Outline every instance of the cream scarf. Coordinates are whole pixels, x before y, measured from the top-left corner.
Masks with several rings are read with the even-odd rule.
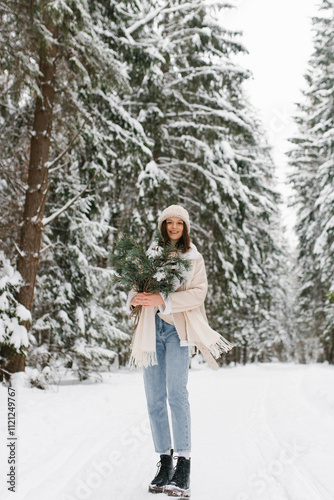
[[[188,346],[196,346],[202,353],[204,357],[213,369],[217,369],[218,366],[213,357],[218,358],[222,352],[228,352],[234,345],[212,329],[210,327],[203,316],[200,310],[193,309],[193,310],[183,312],[185,318]],[[149,308],[142,308],[141,315],[132,340],[131,346],[132,350],[130,360],[130,366],[148,366],[157,364],[156,351],[156,338],[155,317],[158,307],[151,307]],[[182,254],[182,257],[193,261],[200,256],[194,244],[191,244],[191,249],[187,252]],[[193,269],[191,269],[185,276],[187,283],[191,281]],[[175,290],[179,289],[179,283],[175,283]]]

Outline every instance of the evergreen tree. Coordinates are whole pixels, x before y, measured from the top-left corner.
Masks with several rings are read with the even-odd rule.
[[[334,123],[333,119],[334,111],[332,95],[334,82],[333,72],[334,68],[334,43],[332,34],[334,26],[333,13],[333,1],[323,0],[320,6],[319,15],[312,20],[315,28],[314,49],[306,76],[308,87],[304,94],[304,101],[299,104],[299,110],[296,120],[299,127],[299,135],[290,140],[294,145],[290,155],[294,171],[291,179],[296,193],[295,202],[298,208],[297,232],[299,239],[298,273],[298,321],[300,334],[304,339],[306,353],[313,349],[316,358],[334,362],[334,311],[328,295],[333,283],[334,267],[333,259],[334,239]],[[323,349],[323,354],[318,353],[316,342],[318,338]]]
[[[12,266],[1,250],[0,252],[0,381],[10,378],[11,373],[6,370],[7,364],[7,360],[14,356],[19,352],[22,356],[29,342],[28,333],[24,326],[20,325],[20,321],[30,320],[30,312],[16,300],[16,293],[22,283],[21,275]]]
[[[278,210],[278,197],[274,189],[273,164],[256,115],[243,93],[242,84],[250,73],[235,63],[233,56],[245,50],[237,34],[223,28],[220,15],[228,5],[206,5],[200,0],[191,2],[147,0],[117,1],[89,0],[71,1],[40,0],[29,4],[18,2],[22,9],[8,2],[3,12],[5,29],[1,43],[10,47],[0,55],[5,70],[0,80],[2,96],[1,121],[4,141],[0,167],[4,175],[0,196],[6,253],[13,258],[12,240],[16,242],[23,268],[32,269],[37,286],[32,309],[33,285],[29,289],[33,320],[29,363],[41,370],[65,364],[85,379],[90,370],[108,366],[117,352],[122,363],[126,361],[130,327],[124,313],[126,289],[111,286],[108,254],[113,251],[114,237],[120,232],[130,233],[148,247],[151,242],[160,210],[171,203],[180,203],[189,210],[192,222],[192,238],[204,255],[210,284],[207,304],[213,327],[241,346],[234,359],[243,361],[272,359],[289,339],[282,318],[286,298],[283,281],[284,269]],[[42,131],[35,123],[47,98],[49,120]],[[26,249],[18,237],[25,225],[33,232],[28,239],[35,247]],[[33,142],[43,152],[40,170],[37,152],[32,162]],[[27,185],[27,166],[33,167],[37,177]],[[15,31],[19,40],[17,48],[11,37]],[[8,195],[14,195],[16,206],[8,202]],[[33,209],[23,214],[24,203]],[[28,204],[30,194],[35,201]]]
[[[125,64],[119,61],[115,46],[119,18],[115,17],[112,6],[102,1],[45,1],[6,6],[4,18],[6,27],[4,40],[13,46],[12,35],[17,32],[23,52],[12,50],[2,59],[7,71],[2,81],[5,104],[2,125],[10,141],[1,160],[1,169],[5,172],[4,195],[1,200],[7,213],[5,218],[8,228],[12,219],[19,231],[8,230],[8,242],[20,233],[16,240],[19,254],[18,267],[25,281],[18,294],[18,300],[32,311],[36,278],[40,287],[38,294],[39,299],[33,312],[35,342],[41,352],[64,354],[86,376],[86,365],[97,366],[95,360],[103,353],[109,359],[112,338],[125,338],[115,324],[116,320],[110,311],[110,286],[105,269],[113,230],[111,223],[112,212],[108,205],[108,196],[116,191],[117,178],[122,168],[129,170],[135,151],[140,150],[145,155],[149,154],[142,126],[123,107],[117,93],[119,88],[128,87],[128,77]],[[24,368],[24,357],[20,354],[8,361],[8,371],[15,371]],[[23,189],[16,208],[6,202],[8,192],[14,194],[13,184],[16,190]],[[20,164],[17,173],[22,172],[23,186],[19,184],[20,179],[12,165],[12,157]],[[14,129],[11,118],[25,116],[25,128],[21,128],[22,118]],[[19,131],[27,133],[18,145],[13,139]],[[16,156],[16,147],[21,154]],[[30,353],[30,358],[38,359]]]
[[[224,29],[220,21],[221,8],[214,6],[207,6],[198,1],[187,3],[176,0],[163,7],[157,2],[147,0],[142,21],[135,22],[126,32],[135,47],[146,47],[150,66],[144,75],[130,70],[135,89],[129,99],[129,106],[137,111],[137,115],[153,144],[152,159],[139,175],[137,184],[133,188],[133,218],[128,225],[134,234],[147,234],[149,240],[155,225],[159,210],[170,203],[179,203],[186,206],[190,213],[193,227],[192,236],[204,255],[208,271],[210,287],[208,299],[208,310],[216,320],[215,327],[225,329],[245,344],[244,334],[253,338],[252,353],[263,349],[268,334],[270,338],[279,335],[280,328],[264,327],[263,342],[257,336],[258,323],[269,314],[276,316],[273,298],[275,294],[274,277],[280,257],[280,247],[276,235],[279,230],[277,196],[273,190],[273,165],[253,110],[243,94],[242,83],[250,73],[233,63],[233,55],[245,50],[238,40],[238,34]]]
[[[97,175],[96,179],[71,209],[50,222],[50,227],[46,233],[46,245],[53,249],[44,256],[39,282],[39,297],[34,317],[39,318],[34,327],[37,337],[46,343],[48,352],[72,369],[76,370],[81,378],[86,377],[90,370],[108,366],[110,360],[116,352],[124,358],[124,343],[128,343],[130,327],[119,310],[124,308],[124,291],[113,289],[110,279],[111,272],[107,270],[109,254],[112,250],[114,233],[118,214],[123,212],[122,206],[126,206],[126,197],[119,187],[135,174],[138,155],[148,156],[150,152],[146,145],[147,140],[141,125],[125,110],[119,96],[123,87],[128,88],[128,84],[122,80],[119,85],[110,80],[110,75],[101,72],[95,85],[80,82],[69,95],[64,95],[64,109],[72,102],[78,101],[86,119],[80,138],[74,143],[61,168],[57,165],[52,169],[55,173],[46,210],[52,212],[57,207],[61,208],[70,199],[75,199],[92,177]],[[119,34],[122,30],[122,10],[102,2],[91,2],[90,14],[108,53],[118,54]],[[75,116],[74,109],[68,111],[69,120],[65,126],[64,118],[57,127],[59,142],[63,139],[66,126],[70,126],[71,116]],[[66,173],[65,180],[57,176],[59,170]]]

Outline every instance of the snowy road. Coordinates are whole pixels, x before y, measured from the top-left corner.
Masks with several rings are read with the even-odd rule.
[[[217,372],[201,367],[190,371],[189,387],[192,412],[193,444],[192,461],[192,500],[334,500],[333,464],[334,458],[334,367],[323,365],[264,364],[224,368]],[[164,495],[153,496],[147,492],[147,484],[154,475],[158,459],[153,450],[147,417],[141,373],[124,371],[106,375],[104,383],[63,385],[50,391],[18,388],[17,493],[7,492],[6,475],[8,470],[6,440],[6,413],[7,389],[0,387],[0,424],[1,438],[0,461],[0,499],[31,500],[154,500],[168,498]]]

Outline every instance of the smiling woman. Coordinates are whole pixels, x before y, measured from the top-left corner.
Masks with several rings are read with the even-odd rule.
[[[159,226],[164,244],[172,243],[179,249],[186,253],[191,247],[191,245],[188,225],[179,217],[168,217],[167,219],[162,221],[162,222]]]
[[[149,485],[149,491],[153,493],[165,492],[170,496],[186,498],[190,497],[190,464],[191,436],[190,411],[187,387],[189,363],[189,346],[196,346],[212,368],[219,368],[214,358],[218,358],[222,352],[231,350],[233,345],[209,327],[206,318],[204,303],[208,285],[203,257],[190,240],[190,222],[187,210],[177,205],[172,205],[164,210],[159,218],[158,227],[161,232],[163,246],[171,244],[175,246],[175,254],[179,253],[191,262],[191,268],[185,275],[185,281],[167,297],[160,293],[130,293],[128,303],[133,307],[141,305],[143,309],[132,342],[132,357],[137,365],[144,367],[144,381],[147,404],[155,450],[160,456],[159,471]],[[167,404],[167,399],[171,412],[173,433],[171,434]],[[173,447],[176,451],[178,462],[173,471]],[[143,352],[151,353],[151,356],[142,356]]]
[[[171,217],[166,220],[166,222],[167,234],[169,238],[173,243],[177,243],[180,239],[182,237],[184,226],[183,220],[179,218],[175,217]]]

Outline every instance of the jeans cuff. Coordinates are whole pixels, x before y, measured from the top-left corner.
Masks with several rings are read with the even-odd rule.
[[[156,452],[160,455],[170,455],[171,451],[171,447],[170,446],[167,450],[161,451],[157,451],[156,449]]]
[[[174,455],[179,457],[181,456],[187,458],[185,459],[189,459],[190,458],[191,450],[177,450],[179,451],[175,451]]]

